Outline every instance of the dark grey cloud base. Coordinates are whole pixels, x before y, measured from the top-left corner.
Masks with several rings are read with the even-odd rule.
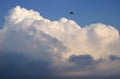
[[[80,78],[85,79],[94,79],[92,78],[99,79],[118,79],[120,78],[119,73],[115,75],[101,76],[92,75],[84,76],[73,77],[65,76],[67,77],[57,76],[55,73],[57,72],[53,71],[58,69],[54,69],[50,68],[50,65],[53,63],[49,61],[50,62],[39,60],[35,61],[37,60],[32,59],[29,57],[19,53],[11,52],[1,52],[0,57],[0,62],[1,60],[0,67],[0,78],[3,79],[82,79]],[[95,62],[97,62],[93,60],[92,56],[88,55],[84,55],[76,56],[74,55],[70,57],[68,61],[77,64],[77,67],[80,68],[80,67],[84,69],[86,67],[90,65]],[[74,68],[72,68],[68,70],[76,69],[78,69],[73,67]],[[109,57],[111,58],[109,59],[111,59],[113,55]],[[116,61],[118,58],[117,56],[117,58]]]

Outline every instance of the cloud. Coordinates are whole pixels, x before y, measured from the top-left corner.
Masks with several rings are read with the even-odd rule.
[[[120,60],[120,57],[114,55],[110,55],[109,58],[110,59],[113,61],[116,60]]]
[[[103,24],[101,23],[91,24],[87,26],[81,27],[75,21],[64,18],[64,17],[57,21],[52,21],[48,19],[41,16],[39,12],[31,10],[28,10],[19,6],[16,6],[16,7],[10,10],[9,14],[5,18],[6,20],[2,29],[0,29],[0,71],[0,77],[4,79],[7,77],[24,77],[37,78],[50,77],[48,78],[65,77],[78,78],[86,76],[92,78],[92,76],[96,75],[100,77],[104,77],[105,76],[110,77],[110,75],[115,77],[119,75],[120,71],[119,66],[120,68],[120,63],[119,59],[120,55],[120,38],[119,31],[112,26]],[[113,61],[113,60],[117,60],[118,61]]]
[[[75,56],[77,55],[72,55],[71,57],[70,55],[69,61],[79,65],[84,66],[82,67],[92,64],[94,62],[93,58],[89,55],[79,55]]]

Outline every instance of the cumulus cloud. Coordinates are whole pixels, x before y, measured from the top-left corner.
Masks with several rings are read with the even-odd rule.
[[[16,75],[17,76],[26,76],[43,77],[47,76],[51,77],[56,76],[64,77],[69,76],[73,77],[84,76],[92,76],[95,74],[99,76],[119,75],[120,71],[119,67],[120,65],[120,57],[120,48],[119,50],[120,44],[120,38],[119,31],[112,26],[103,24],[102,23],[92,24],[89,25],[84,27],[80,27],[75,21],[64,18],[59,19],[61,20],[56,21],[52,21],[41,16],[39,12],[31,10],[28,10],[19,6],[16,6],[16,7],[10,10],[9,14],[6,17],[5,16],[6,20],[4,24],[3,29],[0,29],[0,62],[1,60],[0,67],[1,72],[0,70],[1,77],[10,76]],[[113,60],[117,60],[118,61],[113,61]],[[106,72],[105,74],[102,72]]]

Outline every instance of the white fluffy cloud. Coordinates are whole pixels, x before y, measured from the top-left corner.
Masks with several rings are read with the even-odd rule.
[[[52,62],[51,68],[53,67],[57,68],[53,70],[57,71],[57,69],[60,73],[58,73],[60,76],[61,71],[62,73],[61,75],[69,75],[73,74],[74,77],[76,73],[77,74],[80,75],[80,74],[85,75],[91,74],[98,73],[101,69],[105,71],[105,69],[107,74],[109,72],[116,73],[120,72],[120,70],[118,70],[117,69],[120,64],[119,63],[118,65],[119,61],[111,61],[109,58],[110,55],[120,56],[120,38],[119,31],[112,26],[103,24],[102,23],[92,24],[84,27],[80,27],[77,23],[72,20],[71,20],[64,18],[59,19],[61,20],[56,21],[52,21],[43,17],[37,12],[32,10],[28,10],[19,6],[17,6],[10,11],[8,16],[6,16],[6,21],[4,25],[3,29],[0,29],[0,51],[3,52],[9,52],[20,53],[29,57],[31,57],[31,59],[36,59],[42,61]],[[95,67],[95,68],[91,73],[91,71],[88,67],[88,70],[84,69],[81,72],[81,68],[74,63],[72,63],[68,61],[71,56],[75,56],[82,57],[79,55],[86,55],[86,54],[91,56],[93,59],[95,63],[89,66]],[[96,65],[97,62],[101,60],[105,60],[105,64],[101,61],[100,63]],[[115,66],[116,70],[117,70],[116,72],[112,72]],[[71,72],[68,73],[66,69],[69,69]],[[110,66],[108,65],[113,64],[115,65]],[[76,72],[76,68],[78,69]]]

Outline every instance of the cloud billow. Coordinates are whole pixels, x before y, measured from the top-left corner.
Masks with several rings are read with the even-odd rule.
[[[24,78],[42,78],[46,79],[51,78],[68,78],[70,77],[74,79],[75,78],[81,78],[86,76],[91,78],[95,75],[101,77],[101,79],[105,79],[103,78],[111,76],[115,77],[119,75],[120,71],[119,66],[120,68],[120,38],[119,31],[112,26],[99,23],[95,24],[91,24],[82,28],[75,21],[64,18],[59,19],[61,20],[56,21],[52,21],[41,16],[39,12],[31,10],[28,10],[19,6],[14,7],[16,8],[11,9],[8,15],[7,17],[6,15],[6,20],[2,29],[0,29],[0,78],[5,79],[7,79],[7,77],[15,78],[19,77]]]

